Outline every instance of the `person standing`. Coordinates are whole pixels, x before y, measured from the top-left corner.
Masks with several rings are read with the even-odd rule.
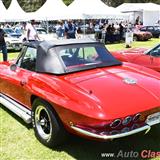
[[[111,44],[112,40],[112,27],[110,23],[106,28],[106,34],[105,38],[105,42],[106,44],[108,40]]]
[[[8,55],[6,43],[4,37],[5,33],[3,29],[2,29],[0,25],[0,50],[2,50],[3,57],[3,61],[7,61],[8,59]]]
[[[68,23],[65,24],[65,35],[67,39],[75,39],[76,37],[76,27],[74,23],[70,20],[69,19]]]
[[[29,41],[33,41],[40,40],[40,39],[36,30],[34,26],[35,24],[35,20],[31,20],[31,23],[28,23],[26,27],[27,33],[27,40]]]
[[[119,28],[120,40],[123,40],[124,28],[121,22],[119,25]]]
[[[64,29],[63,22],[59,21],[56,26],[56,34],[58,39],[65,37],[64,36]]]

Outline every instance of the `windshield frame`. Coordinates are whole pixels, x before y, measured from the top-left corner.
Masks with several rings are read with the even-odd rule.
[[[152,51],[159,47],[160,45],[159,43],[158,45],[157,45],[154,47],[145,51],[144,53],[145,55],[149,55],[150,56]]]
[[[14,34],[15,32],[13,29],[9,28],[4,28],[5,33],[8,34]]]
[[[160,26],[154,26],[155,31],[160,30]]]

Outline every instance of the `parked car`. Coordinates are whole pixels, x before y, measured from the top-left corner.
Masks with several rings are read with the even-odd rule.
[[[57,25],[50,24],[48,27],[48,32],[51,33],[56,33],[56,27],[55,26]],[[47,26],[46,27],[47,29]]]
[[[158,38],[160,37],[160,26],[142,26],[144,27],[140,28],[141,31],[145,31],[146,32],[147,31],[152,33],[153,37]]]
[[[92,40],[82,39],[76,40],[62,40],[25,43],[16,61],[0,62],[0,103],[22,118],[25,122],[33,124],[35,135],[40,142],[49,147],[59,145],[65,141],[68,132],[86,138],[105,141],[127,136],[144,131],[148,132],[152,125],[160,124],[160,91],[158,87],[160,84],[160,74],[150,69],[130,63],[123,63],[113,57],[106,49],[105,45],[99,42]]]
[[[22,48],[22,45],[21,34],[14,32],[14,30],[10,28],[5,28],[3,29],[5,33],[5,39],[8,51],[9,50],[17,50],[15,51],[19,50],[18,51]]]
[[[21,33],[17,33],[11,28],[5,28],[3,29],[6,34],[6,35],[10,35],[12,37],[16,38],[20,38],[22,34]]]
[[[54,36],[52,35],[54,34],[48,34],[46,30],[47,29],[41,28],[36,27],[36,30],[38,34],[38,36],[40,39],[40,41],[48,40],[52,40],[57,38]],[[22,35],[21,38],[23,41],[24,43],[27,39],[26,35]],[[22,39],[22,37],[23,37],[23,38]]]
[[[158,46],[153,47],[153,48],[148,50],[147,48],[139,48],[131,49],[123,51],[120,51],[112,52],[113,57],[114,56],[121,61],[134,63],[137,64],[142,65],[149,68],[153,69],[160,72],[160,44],[156,45]]]
[[[41,41],[44,40],[53,40],[53,38],[54,38],[52,34],[48,34],[46,30],[43,28],[36,28],[38,35]]]
[[[150,32],[138,31],[134,31],[133,34],[133,40],[136,41],[144,41],[148,40],[152,38],[152,33]]]

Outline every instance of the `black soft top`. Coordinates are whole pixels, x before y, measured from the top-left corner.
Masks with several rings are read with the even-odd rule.
[[[39,50],[43,49],[43,51],[47,53],[49,49],[54,47],[67,45],[82,44],[86,44],[97,43],[101,43],[97,41],[92,39],[64,39],[62,40],[57,40],[43,41],[39,41],[27,42],[23,45],[27,46],[39,49]]]
[[[103,46],[105,45],[95,40],[91,39],[65,39],[63,40],[59,40],[45,41],[41,41],[29,42],[24,44],[25,46],[32,47],[37,49],[36,67],[36,71],[39,72],[44,73],[61,74],[65,74],[66,72],[64,67],[58,58],[57,54],[56,53],[53,58],[53,55],[50,51],[49,53],[49,51],[51,48],[67,46],[74,45],[99,45]],[[52,60],[52,64],[51,66],[51,62]],[[115,63],[115,61],[112,62]],[[56,65],[56,66],[53,65],[57,64]],[[119,65],[119,62],[118,63]]]

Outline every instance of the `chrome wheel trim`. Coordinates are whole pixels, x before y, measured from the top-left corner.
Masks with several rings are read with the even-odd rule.
[[[40,105],[38,106],[37,107],[35,111],[35,124],[38,132],[41,137],[46,140],[49,141],[51,137],[52,130],[51,119],[47,110],[44,106]]]

